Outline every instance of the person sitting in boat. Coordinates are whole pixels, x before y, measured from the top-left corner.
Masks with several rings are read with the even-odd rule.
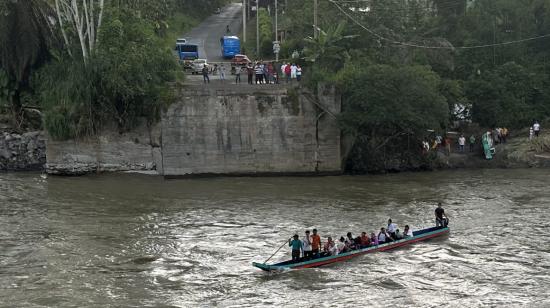
[[[313,258],[314,257],[319,257],[321,245],[321,239],[319,235],[317,233],[317,229],[313,229],[313,233],[311,237],[312,249]]]
[[[303,256],[305,259],[310,259],[312,256],[312,247],[311,242],[310,231],[308,230],[305,231],[305,236],[302,242],[302,246]]]
[[[387,232],[392,238],[396,238],[396,236],[397,224],[393,223],[391,218],[390,220],[389,218],[387,228]]]
[[[348,250],[352,250],[356,249],[355,239],[353,237],[351,232],[348,232],[345,241],[346,247],[347,245]]]
[[[336,255],[338,254],[338,250],[336,246],[336,244],[333,240],[332,237],[328,236],[327,241],[324,246],[323,250],[324,255]]]
[[[448,223],[448,218],[445,213],[443,207],[442,209],[442,204],[443,203],[439,202],[437,207],[435,210],[436,223],[436,227],[446,227]]]
[[[375,232],[371,232],[371,245],[375,246],[379,245],[378,237],[376,236]]]
[[[371,242],[369,237],[366,232],[362,232],[360,239],[361,243],[361,248],[364,248],[369,247]]]
[[[403,235],[401,233],[399,229],[396,229],[395,234],[394,232],[394,236],[391,236],[395,239],[393,240],[398,240],[403,239]]]
[[[393,239],[388,233],[385,228],[382,227],[379,232],[378,237],[379,244],[383,244],[384,243],[393,241]]]
[[[413,232],[411,228],[410,229],[409,225],[405,225],[404,231],[403,233],[403,237],[405,238],[409,237],[413,237]]]
[[[289,246],[291,247],[292,255],[292,260],[294,261],[298,261],[300,258],[301,253],[302,249],[302,241],[299,240],[299,237],[296,233],[291,241],[291,239],[289,239]]]
[[[345,242],[346,242],[344,237],[342,236],[339,240],[337,244],[336,245],[338,254],[344,253],[347,252],[347,248],[348,249]]]

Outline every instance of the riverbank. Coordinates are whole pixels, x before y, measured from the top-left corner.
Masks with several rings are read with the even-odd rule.
[[[476,148],[474,152],[469,152],[467,148],[463,154],[454,148],[449,156],[440,151],[433,153],[436,157],[431,165],[424,166],[420,165],[416,168],[394,167],[385,171],[390,173],[416,171],[428,171],[454,169],[505,169],[528,168],[550,168],[550,135],[544,134],[532,140],[522,137],[510,138],[507,143],[496,146],[496,154],[492,160],[485,160],[480,149]],[[105,143],[116,147],[109,156],[115,157],[117,153],[129,155],[136,149],[144,158],[139,160],[139,164],[131,165],[127,163],[107,164],[98,169],[96,165],[81,161],[84,154],[78,156],[78,159],[71,159],[67,158],[67,162],[59,168],[50,168],[50,174],[64,176],[84,175],[94,173],[120,173],[129,171],[151,175],[161,175],[162,162],[160,158],[160,135],[159,128],[151,131],[144,128],[143,133],[124,138],[132,142],[122,142],[105,138],[99,139]],[[40,131],[23,133],[0,132],[0,171],[46,171],[47,139],[46,134]],[[90,148],[82,148],[83,152],[98,152]],[[293,174],[289,172],[281,172],[280,176],[288,176]],[[227,176],[232,174],[219,174],[219,176]],[[273,171],[269,176],[278,175]],[[115,136],[115,139],[121,139],[121,136]],[[69,157],[61,152],[62,157]],[[137,161],[134,156],[131,161]],[[109,155],[102,155],[105,159]],[[308,175],[315,176],[313,172]]]
[[[530,140],[526,137],[519,137],[511,138],[505,143],[496,145],[495,150],[495,154],[492,160],[486,160],[480,148],[471,153],[466,148],[464,153],[460,153],[455,148],[449,156],[439,151],[435,166],[436,169],[493,169],[500,168],[504,169],[523,168],[550,168],[550,135],[543,133],[540,137]]]

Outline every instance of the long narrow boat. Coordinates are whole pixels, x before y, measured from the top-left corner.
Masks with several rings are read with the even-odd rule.
[[[300,269],[317,267],[333,263],[345,261],[355,257],[369,253],[390,250],[399,247],[441,236],[449,233],[450,229],[447,227],[433,227],[412,232],[414,236],[392,242],[382,244],[332,256],[319,257],[314,259],[293,261],[291,260],[274,264],[257,263],[253,261],[252,265],[265,271],[277,271],[291,269]]]

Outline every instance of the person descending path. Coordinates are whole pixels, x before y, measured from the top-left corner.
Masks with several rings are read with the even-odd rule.
[[[296,233],[291,241],[289,238],[289,245],[291,248],[292,254],[291,252],[292,260],[294,261],[298,261],[300,258],[302,247],[302,241],[299,240],[299,237]]]

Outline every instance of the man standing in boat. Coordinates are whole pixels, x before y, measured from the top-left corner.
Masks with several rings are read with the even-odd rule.
[[[448,223],[448,218],[445,213],[443,207],[442,209],[442,204],[443,203],[439,202],[437,207],[435,210],[436,223],[436,227],[446,227]]]
[[[311,237],[312,249],[313,257],[319,257],[321,245],[321,241],[320,237],[317,233],[317,229],[313,229],[313,234]]]
[[[292,259],[293,261],[297,261],[300,259],[302,247],[302,241],[299,240],[299,237],[296,233],[291,241],[291,239],[289,239],[289,246],[291,247],[292,253]]]

